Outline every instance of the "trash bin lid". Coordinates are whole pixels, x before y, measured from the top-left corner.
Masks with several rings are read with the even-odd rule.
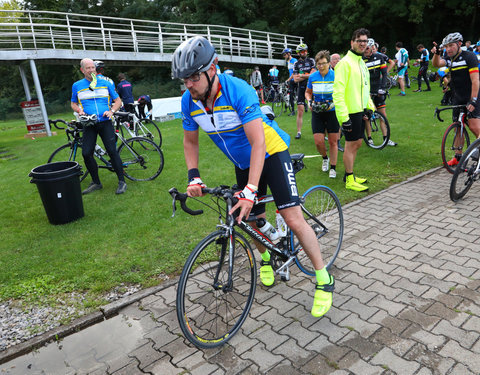
[[[31,170],[29,176],[39,180],[47,180],[56,179],[64,177],[68,177],[74,175],[79,175],[81,172],[81,167],[78,162],[72,161],[61,161],[59,162],[49,163],[42,165],[36,167]]]

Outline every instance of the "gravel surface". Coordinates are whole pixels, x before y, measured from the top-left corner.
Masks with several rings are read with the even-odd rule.
[[[66,324],[77,318],[90,312],[83,309],[83,305],[86,295],[79,293],[70,293],[62,299],[58,299],[53,307],[47,305],[43,306],[27,306],[26,303],[13,300],[0,302],[0,351],[6,350],[7,348],[25,341],[59,326],[62,324]],[[109,302],[114,301],[132,294],[141,289],[138,285],[120,285],[113,290],[107,293],[103,298]]]

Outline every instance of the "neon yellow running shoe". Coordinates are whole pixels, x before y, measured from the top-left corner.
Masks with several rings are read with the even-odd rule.
[[[333,294],[335,283],[334,277],[330,274],[330,283],[322,285],[317,284],[312,308],[311,312],[312,316],[316,317],[320,317],[327,313],[331,307],[333,302]]]
[[[275,279],[273,269],[271,265],[271,261],[266,262],[262,260],[260,263],[261,267],[260,268],[260,278],[263,285],[268,287],[273,285],[275,281]]]

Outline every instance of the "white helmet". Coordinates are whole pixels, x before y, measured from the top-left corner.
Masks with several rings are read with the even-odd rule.
[[[442,46],[446,46],[447,44],[459,42],[463,42],[463,38],[461,34],[457,32],[453,33],[451,33],[446,36],[443,40],[442,42]]]
[[[371,47],[375,45],[375,42],[373,38],[368,38],[367,45],[367,47]]]

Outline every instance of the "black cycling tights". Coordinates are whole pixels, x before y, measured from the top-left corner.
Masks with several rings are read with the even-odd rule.
[[[97,135],[100,135],[106,150],[111,160],[112,166],[118,177],[119,181],[124,181],[124,178],[122,162],[116,148],[116,137],[112,123],[110,120],[97,123],[93,126],[84,127],[83,137],[82,154],[87,169],[91,176],[94,183],[99,184],[100,182],[98,171],[98,166],[94,156],[93,156],[97,139]]]

